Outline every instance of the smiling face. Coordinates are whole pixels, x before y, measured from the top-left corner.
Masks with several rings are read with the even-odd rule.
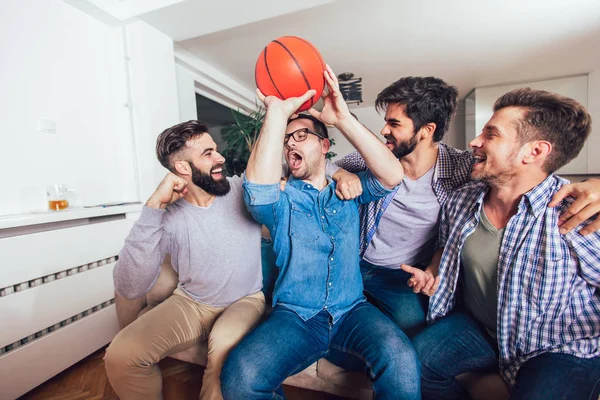
[[[226,178],[224,171],[224,165],[225,159],[217,150],[217,146],[208,132],[189,140],[186,144],[185,154],[191,170],[191,179],[194,184],[208,193],[218,195],[225,195],[230,189],[229,181]]]
[[[325,156],[329,149],[330,144],[328,139],[321,139],[314,134],[309,133],[304,140],[299,141],[293,136],[287,137],[287,145],[284,146],[284,156],[289,167],[293,177],[300,180],[307,180],[311,179],[324,170],[325,164]],[[286,128],[286,135],[290,134],[300,129],[308,129],[315,132],[315,128],[312,121],[300,118],[291,121]]]
[[[483,129],[482,133],[470,142],[469,146],[473,149],[473,153],[475,160],[472,170],[471,177],[476,180],[481,180],[491,184],[505,183],[524,171],[523,159],[527,150],[525,145],[521,143],[518,132],[518,126],[524,115],[524,110],[516,107],[508,107],[496,111]]]

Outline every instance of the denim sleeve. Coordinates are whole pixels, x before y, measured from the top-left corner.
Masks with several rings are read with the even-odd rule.
[[[275,223],[278,206],[281,200],[281,192],[279,183],[271,184],[258,184],[248,181],[244,173],[243,180],[244,200],[248,210],[256,221],[264,225],[270,230]]]
[[[380,183],[376,177],[369,171],[358,172],[357,176],[360,178],[363,189],[363,193],[356,199],[359,204],[369,203],[378,199],[386,196],[391,193],[395,191],[397,187],[392,189],[388,189]]]

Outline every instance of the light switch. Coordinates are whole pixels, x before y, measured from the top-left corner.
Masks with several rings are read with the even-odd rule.
[[[40,119],[38,122],[38,131],[43,133],[54,134],[56,133],[56,130],[55,121],[47,119]]]

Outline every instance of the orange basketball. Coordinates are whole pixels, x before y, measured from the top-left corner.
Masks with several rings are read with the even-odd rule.
[[[267,96],[271,95],[283,99],[301,96],[308,90],[312,89],[316,90],[316,94],[299,108],[299,111],[307,110],[317,102],[323,91],[325,83],[324,74],[325,64],[317,48],[306,40],[293,36],[284,36],[270,42],[261,52],[256,63],[255,74],[256,85],[261,92]]]

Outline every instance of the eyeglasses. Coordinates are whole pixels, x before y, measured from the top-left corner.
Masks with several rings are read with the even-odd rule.
[[[288,144],[290,137],[293,137],[296,142],[300,142],[305,140],[308,136],[308,134],[312,134],[320,138],[321,139],[325,139],[325,137],[316,132],[311,130],[307,128],[301,128],[289,134],[286,134],[284,138],[284,146]]]

